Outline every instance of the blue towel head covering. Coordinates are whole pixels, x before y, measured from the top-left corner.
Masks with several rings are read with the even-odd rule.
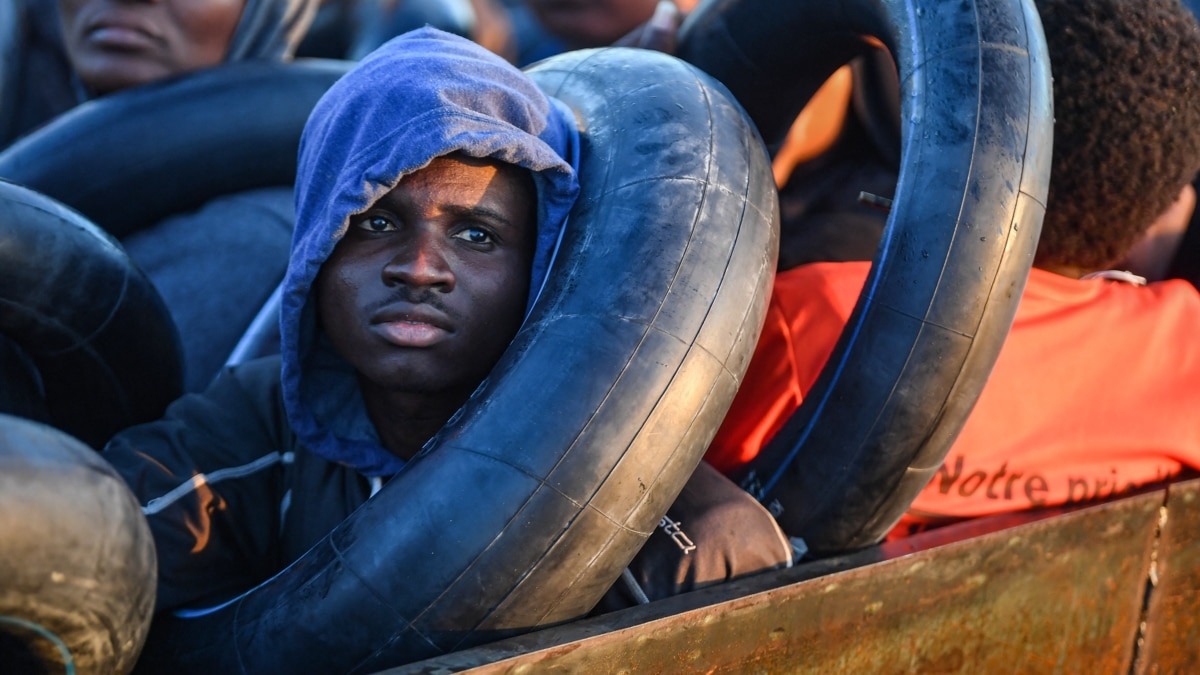
[[[351,216],[361,213],[396,186],[403,176],[423,168],[436,157],[457,153],[509,163],[530,170],[537,193],[537,238],[532,268],[530,304],[539,292],[564,223],[578,193],[575,165],[579,138],[573,116],[567,106],[545,95],[527,76],[506,61],[468,40],[427,26],[394,38],[366,57],[330,89],[314,108],[302,137],[296,184],[297,219],[290,263],[284,280],[281,317],[282,390],[289,424],[303,444],[318,455],[351,466],[369,477],[395,474],[405,462],[383,448],[365,410],[353,370],[317,331],[312,286],[319,270],[346,231]]]

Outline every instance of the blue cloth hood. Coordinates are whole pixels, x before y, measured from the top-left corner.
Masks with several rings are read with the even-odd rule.
[[[309,29],[321,0],[247,0],[224,61],[231,62],[250,60],[280,60],[290,58],[298,45]]]
[[[572,113],[564,104],[547,96],[520,70],[471,41],[427,26],[394,38],[366,57],[332,87],[315,106],[302,135],[296,183],[297,218],[288,270],[284,280],[281,314],[282,391],[289,423],[301,442],[317,454],[371,476],[390,476],[404,467],[404,461],[383,448],[367,415],[353,370],[318,331],[312,291],[316,275],[346,231],[351,217],[365,211],[405,176],[428,165],[435,158],[456,152],[518,165],[531,171],[537,195],[537,236],[532,267],[530,304],[539,292],[566,218],[579,191],[575,168],[579,136]]]

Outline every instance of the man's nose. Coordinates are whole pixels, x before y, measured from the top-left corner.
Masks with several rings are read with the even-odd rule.
[[[386,264],[383,270],[384,281],[388,284],[401,284],[417,287],[440,287],[444,290],[451,290],[456,279],[445,248],[451,244],[437,232],[419,232],[406,239]]]

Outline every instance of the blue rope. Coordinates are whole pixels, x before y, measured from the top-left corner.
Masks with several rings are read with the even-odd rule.
[[[0,615],[0,624],[7,623],[29,630],[48,640],[58,648],[62,658],[65,670],[65,675],[75,675],[76,673],[74,661],[70,650],[59,636],[40,625],[21,618]]]

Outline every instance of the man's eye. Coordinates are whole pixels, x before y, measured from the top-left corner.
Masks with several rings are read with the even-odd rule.
[[[385,216],[377,214],[367,214],[353,220],[353,225],[358,228],[370,232],[382,232],[393,231],[397,229],[396,223],[391,219]]]
[[[493,243],[494,239],[489,231],[476,227],[469,227],[456,234],[456,237],[467,241],[473,244],[484,244]]]

